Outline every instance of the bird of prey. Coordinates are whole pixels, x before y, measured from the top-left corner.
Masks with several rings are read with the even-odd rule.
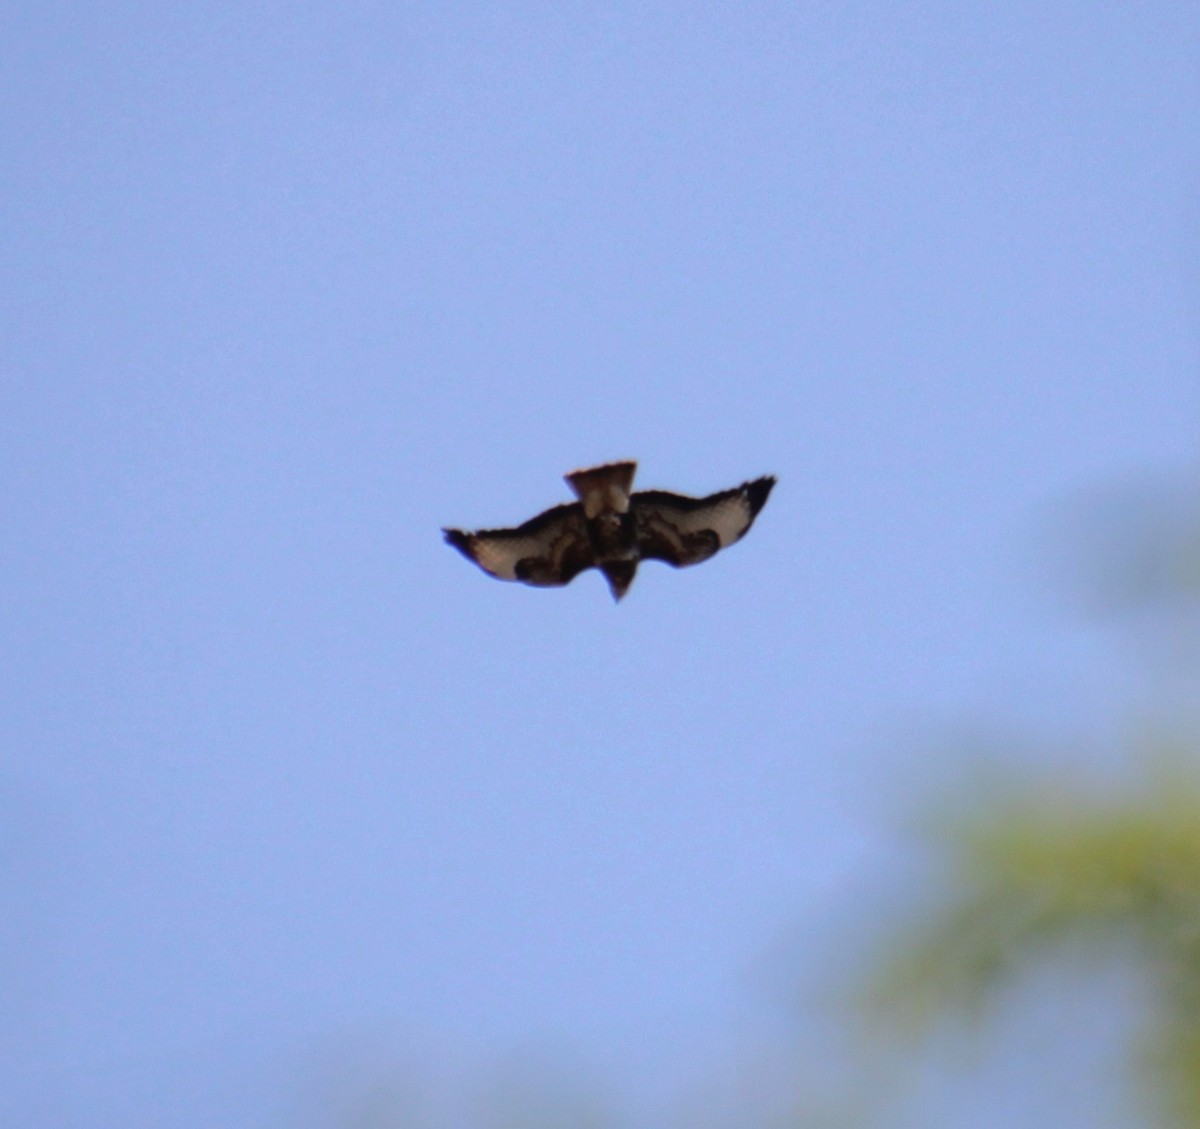
[[[469,532],[444,528],[445,541],[492,576],[539,586],[564,586],[583,570],[596,567],[604,574],[615,600],[620,600],[631,585],[641,560],[661,560],[677,568],[700,563],[745,535],[770,494],[776,478],[768,475],[699,499],[656,490],[631,492],[637,462],[626,461],[575,471],[563,476],[579,500],[556,506],[514,528]]]

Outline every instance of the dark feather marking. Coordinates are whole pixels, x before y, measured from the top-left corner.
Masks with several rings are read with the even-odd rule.
[[[750,504],[752,516],[756,516],[765,504],[776,482],[776,478],[772,476],[765,476],[747,483],[742,487],[746,492],[747,498]]]
[[[449,528],[443,528],[444,540],[473,562],[473,557],[469,545],[469,535],[461,530]]]
[[[583,518],[583,509],[579,502],[561,504],[543,512],[516,527],[479,530],[473,532],[474,536],[490,538],[505,538],[526,537],[537,533],[561,520],[577,515]]]
[[[738,487],[699,498],[681,495],[659,490],[637,491],[631,497],[631,503],[648,503],[676,509],[688,513],[710,506],[715,506],[741,495],[745,496],[751,512],[751,518],[757,516],[765,504],[776,481],[775,476],[767,476],[745,483]]]
[[[643,558],[662,560],[675,567],[683,567],[707,560],[722,548],[734,543],[746,534],[768,497],[775,481],[773,477],[767,476],[700,499],[659,491],[636,492],[631,499],[631,508],[637,525],[639,550]]]
[[[445,530],[446,540],[486,572],[501,579],[514,579],[541,586],[559,586],[567,583],[581,571],[594,563],[582,506],[578,503],[566,503],[543,512],[516,528],[473,531]]]

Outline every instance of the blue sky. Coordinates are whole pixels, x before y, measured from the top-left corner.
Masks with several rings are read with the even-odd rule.
[[[1194,465],[1199,384],[1200,19],[1193,4],[386,5],[10,5],[3,16],[0,488],[2,994],[0,1121],[40,1127],[334,1125],[307,1093],[309,1067],[365,1043],[468,1089],[507,1055],[562,1056],[589,1072],[630,1124],[664,1124],[773,1008],[752,972],[789,930],[822,936],[887,854],[888,814],[955,765],[912,740],[912,730],[982,716],[1067,720],[1112,691],[1113,661],[1089,634],[1048,614],[1024,567],[1030,529],[1063,499],[1099,483]],[[507,525],[567,497],[563,471],[627,456],[639,460],[639,485],[702,494],[769,472],[780,482],[748,540],[698,570],[647,566],[620,607],[594,572],[559,592],[491,582],[440,542],[439,527]]]

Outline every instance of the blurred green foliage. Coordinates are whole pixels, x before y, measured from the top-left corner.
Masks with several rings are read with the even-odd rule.
[[[1079,789],[1031,789],[1027,796],[997,801],[941,830],[943,852],[954,864],[947,902],[918,925],[907,942],[892,950],[869,985],[869,1014],[909,1038],[922,1036],[946,1018],[978,1018],[1018,974],[1053,948],[1071,947],[1132,957],[1149,975],[1155,994],[1155,1011],[1147,1026],[1143,1076],[1173,1125],[1200,1126],[1200,784],[1178,771],[1163,769],[1136,794],[1119,798],[1080,795]]]
[[[1133,786],[1078,779],[981,792],[941,806],[931,838],[950,874],[943,901],[911,922],[908,937],[891,937],[868,982],[865,1014],[908,1046],[949,1022],[985,1019],[1000,995],[1033,965],[1063,953],[1131,961],[1150,985],[1152,1008],[1144,1023],[1136,1072],[1166,1125],[1200,1128],[1200,735],[1143,718],[1143,733],[1175,729],[1170,752],[1160,751],[1149,764],[1134,754],[1142,775]],[[1170,652],[1187,663],[1200,653],[1196,608],[1200,592],[1200,507],[1190,481],[1185,488],[1154,494],[1140,489],[1090,510],[1084,521],[1063,523],[1090,558],[1087,603],[1095,613],[1151,614],[1173,638],[1185,630],[1192,646]],[[1194,700],[1178,716],[1196,719]]]

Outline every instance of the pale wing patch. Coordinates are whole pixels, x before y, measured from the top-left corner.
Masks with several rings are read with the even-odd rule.
[[[740,487],[699,499],[658,491],[638,492],[631,501],[638,532],[639,546],[643,556],[666,561],[678,567],[699,563],[740,539],[748,531],[774,485],[774,479],[767,478],[744,484]]]
[[[678,527],[682,533],[696,533],[702,531],[711,531],[718,539],[719,547],[724,548],[741,538],[749,528],[754,516],[744,492],[739,490],[715,496],[698,509],[681,516]]]
[[[590,545],[579,504],[557,506],[517,528],[465,532],[457,530],[444,530],[446,540],[485,571],[499,579],[518,580],[537,585],[554,586],[568,583],[578,572],[592,564]]]
[[[520,560],[545,555],[549,546],[545,539],[520,536],[507,537],[495,532],[487,532],[469,535],[467,541],[473,560],[485,571],[500,579],[517,580],[516,566]]]

